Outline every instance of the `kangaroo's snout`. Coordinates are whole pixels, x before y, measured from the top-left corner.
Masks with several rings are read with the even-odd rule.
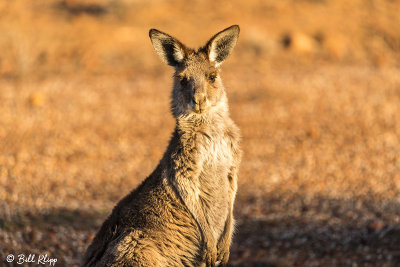
[[[203,94],[199,94],[201,95],[195,95],[192,100],[195,104],[201,105],[202,104],[207,100],[205,95]]]
[[[206,93],[197,93],[197,92],[193,95],[192,100],[193,109],[197,112],[200,113],[206,109],[207,105],[207,98],[205,94]]]

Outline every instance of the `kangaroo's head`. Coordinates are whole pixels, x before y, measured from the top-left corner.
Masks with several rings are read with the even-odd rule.
[[[152,28],[149,33],[153,46],[162,61],[175,68],[172,107],[172,111],[175,116],[192,114],[205,114],[214,108],[225,103],[226,99],[225,92],[219,74],[219,68],[222,62],[226,59],[233,49],[237,41],[239,33],[239,26],[234,25],[216,34],[202,47],[196,50],[187,47],[174,37]]]

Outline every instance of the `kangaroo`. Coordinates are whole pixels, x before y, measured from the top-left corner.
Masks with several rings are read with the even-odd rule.
[[[188,48],[175,38],[156,29],[151,29],[149,33],[152,44],[160,59],[175,69],[171,106],[172,113],[176,121],[176,126],[166,151],[158,165],[149,177],[115,206],[110,216],[106,219],[83,258],[82,266],[226,266],[229,259],[230,247],[234,225],[233,208],[237,187],[237,175],[241,157],[239,129],[230,118],[228,109],[227,98],[220,76],[220,66],[232,51],[239,37],[239,26],[234,25],[214,35],[203,47],[196,50]]]

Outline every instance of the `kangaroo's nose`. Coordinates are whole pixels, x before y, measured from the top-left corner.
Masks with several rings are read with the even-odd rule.
[[[206,96],[203,94],[198,94],[194,95],[192,99],[193,103],[195,103],[197,105],[202,105],[206,100]]]

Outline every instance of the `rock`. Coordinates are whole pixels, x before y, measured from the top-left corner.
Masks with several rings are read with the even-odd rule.
[[[345,38],[339,35],[333,35],[335,34],[331,35],[328,35],[322,43],[323,49],[327,51],[329,55],[332,59],[342,59],[346,55],[348,48],[347,49],[347,44]]]
[[[382,222],[378,221],[373,221],[369,223],[367,227],[369,231],[374,232],[382,230],[382,229],[384,226]]]
[[[31,95],[29,99],[29,103],[34,107],[41,107],[43,106],[45,102],[45,98],[43,94],[44,93],[36,92]]]
[[[85,243],[91,243],[94,238],[94,235],[88,235],[85,240]]]
[[[282,43],[284,47],[293,51],[301,53],[308,53],[313,51],[317,48],[317,44],[315,40],[306,34],[300,32],[296,32],[294,33],[285,35],[282,40]]]

